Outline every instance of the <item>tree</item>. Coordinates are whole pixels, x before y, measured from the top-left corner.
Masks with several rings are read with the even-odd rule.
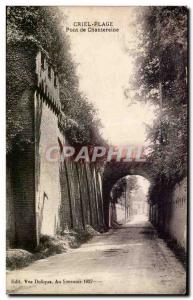
[[[149,160],[153,163],[153,175],[156,189],[159,190],[159,186],[168,187],[177,182],[186,175],[187,169],[187,103],[188,101],[187,90],[187,21],[188,14],[186,7],[149,7],[143,9],[141,14],[138,17],[138,37],[139,43],[137,52],[134,57],[136,69],[135,70],[135,75],[133,79],[125,93],[127,97],[131,96],[130,90],[132,89],[132,95],[135,101],[147,102],[151,103],[157,108],[155,120],[153,126],[148,127],[148,138],[150,142]]]
[[[113,186],[112,191],[112,198],[116,203],[118,200],[118,198],[122,198],[121,197],[127,189],[127,196],[128,194],[127,200],[129,199],[129,195],[134,191],[136,191],[139,187],[137,183],[137,177],[133,175],[131,176],[124,177],[120,179],[119,179],[115,185]],[[121,205],[123,205],[125,204],[121,202],[121,200],[119,201]]]
[[[7,46],[20,44],[23,42],[30,41],[30,43],[38,46],[46,51],[51,61],[58,73],[60,88],[60,99],[63,113],[70,119],[76,120],[73,122],[69,122],[69,126],[63,128],[66,135],[70,143],[75,145],[86,144],[96,144],[100,145],[103,141],[100,134],[100,121],[97,117],[97,112],[93,106],[86,97],[79,92],[79,81],[76,72],[76,65],[73,61],[70,51],[70,42],[69,38],[65,33],[63,29],[66,17],[59,8],[55,7],[31,6],[11,6],[7,8]],[[18,141],[17,137],[25,125],[21,120],[22,116],[17,116],[17,120],[12,117],[15,110],[14,101],[18,103],[19,95],[13,95],[16,86],[21,86],[21,82],[18,82],[22,76],[13,76],[8,68],[8,76],[7,85],[10,91],[7,96],[7,146],[9,152],[14,142]],[[78,127],[73,125],[78,123]],[[24,82],[25,77],[22,78]],[[12,60],[8,58],[10,62]]]

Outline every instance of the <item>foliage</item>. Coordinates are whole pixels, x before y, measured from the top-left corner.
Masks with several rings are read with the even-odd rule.
[[[20,269],[27,266],[34,261],[34,257],[33,254],[23,249],[8,249],[6,252],[6,266],[8,270]]]
[[[131,95],[130,91],[132,87],[132,96],[137,101],[149,102],[157,108],[156,117],[153,125],[148,128],[148,137],[150,141],[150,148],[149,159],[152,163],[153,167],[153,176],[155,183],[155,190],[159,191],[159,187],[168,187],[180,180],[186,174],[187,164],[187,103],[188,99],[187,92],[187,11],[186,7],[149,7],[143,9],[141,15],[138,14],[137,30],[139,43],[137,52],[134,57],[136,68],[134,77],[125,93],[128,99]]]
[[[120,198],[127,190],[127,195],[131,194],[134,191],[138,189],[137,179],[136,176],[126,176],[128,177],[124,177],[118,180],[116,184],[113,186],[112,191],[112,197],[113,201],[117,202],[118,198]]]
[[[134,96],[132,91],[132,96],[137,100],[149,101],[155,105],[160,104],[160,97],[159,84],[162,83],[162,91],[164,100],[164,107],[170,107],[170,104],[174,103],[174,105],[188,102],[187,101],[186,89],[187,71],[187,9],[183,7],[149,7],[143,9],[141,14],[137,12],[137,26],[138,48],[133,54],[135,57],[135,74],[130,84],[129,88],[135,88]],[[125,94],[129,96],[130,89],[128,89]],[[170,97],[171,102],[167,100]]]
[[[33,132],[29,129],[33,127],[32,126],[32,121],[33,103],[28,100],[33,98],[33,90],[32,86],[34,81],[34,76],[31,74],[35,74],[35,61],[33,65],[30,58],[34,56],[34,48],[24,50],[24,45],[18,45],[16,49],[20,51],[15,51],[14,46],[10,47],[7,47],[7,74],[6,78],[7,82],[6,94],[7,100],[6,104],[7,134],[7,152],[10,153],[13,145],[22,148],[27,143],[31,143],[33,140]],[[23,55],[25,50],[29,55]]]
[[[93,106],[88,101],[85,96],[79,92],[79,82],[76,73],[76,66],[72,59],[70,51],[70,42],[68,37],[63,30],[64,23],[66,18],[58,7],[28,6],[12,6],[7,8],[7,45],[17,45],[22,42],[30,41],[47,52],[58,73],[60,86],[60,98],[63,112],[70,118],[72,118],[80,125],[66,129],[66,134],[72,144],[89,144],[93,143],[100,144],[102,142],[99,131],[100,123],[96,116],[96,111]],[[10,112],[7,124],[9,128],[9,121],[11,118],[11,114],[14,109],[10,106]],[[22,131],[22,125],[19,121],[17,125],[18,131]],[[8,83],[8,85],[11,84],[11,77]],[[13,139],[9,134],[8,138]],[[13,137],[17,136],[16,132]],[[14,82],[15,86],[18,82]],[[14,127],[11,124],[10,128]]]
[[[90,225],[86,225],[85,230],[78,229],[74,230],[67,230],[60,232],[55,236],[43,235],[40,236],[40,241],[33,254],[25,250],[21,249],[8,249],[6,252],[6,265],[8,269],[12,270],[16,269],[20,269],[27,266],[31,263],[37,260],[46,258],[47,257],[67,252],[71,248],[77,248],[95,236],[101,235],[100,233],[92,228]]]
[[[102,127],[102,125],[100,121],[97,117],[97,112],[92,103],[89,102],[87,98],[83,95],[77,92],[77,96],[74,100],[74,102],[69,103],[69,101],[66,101],[64,110],[67,115],[78,123],[78,129],[77,126],[73,126],[65,129],[65,133],[66,133],[68,137],[70,142],[73,144],[84,144],[99,145],[102,143],[104,143],[100,135],[100,130],[98,129]]]

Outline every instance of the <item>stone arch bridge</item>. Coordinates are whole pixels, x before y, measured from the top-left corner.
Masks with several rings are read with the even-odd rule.
[[[119,179],[128,175],[138,175],[142,176],[151,182],[152,178],[151,163],[146,161],[141,161],[121,162],[113,161],[106,164],[104,169],[103,178],[103,196],[104,210],[104,214],[105,224],[108,229],[109,225],[109,213],[110,193],[113,186]]]

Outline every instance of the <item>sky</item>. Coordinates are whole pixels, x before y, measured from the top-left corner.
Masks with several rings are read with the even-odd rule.
[[[71,41],[71,51],[74,61],[78,64],[77,70],[80,80],[80,89],[95,106],[98,110],[98,115],[101,120],[104,127],[102,131],[104,138],[114,145],[129,144],[144,144],[146,138],[145,127],[145,123],[151,124],[154,115],[152,107],[141,103],[134,104],[131,106],[128,105],[131,99],[126,99],[124,95],[124,89],[127,88],[129,80],[133,75],[133,63],[131,55],[125,49],[129,47],[135,47],[136,43],[136,29],[133,24],[134,8],[130,7],[78,7],[68,7],[62,9],[67,16],[67,24],[65,20],[64,31],[66,31],[66,26],[73,28],[73,22],[83,22],[87,21],[92,22],[97,21],[101,22],[112,21],[115,28],[119,28],[119,32],[96,32],[92,33],[88,32],[72,32],[68,33]]]

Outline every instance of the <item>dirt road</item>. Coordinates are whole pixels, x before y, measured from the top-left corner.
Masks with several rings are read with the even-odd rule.
[[[85,244],[80,248],[68,251],[70,252],[53,256],[46,259],[40,260],[21,270],[7,272],[7,289],[9,293],[16,294],[28,294],[32,293],[39,294],[49,293],[54,294],[136,294],[185,294],[185,270],[181,264],[175,257],[172,251],[166,245],[164,241],[158,238],[155,230],[149,222],[137,222],[95,237],[89,242]]]

